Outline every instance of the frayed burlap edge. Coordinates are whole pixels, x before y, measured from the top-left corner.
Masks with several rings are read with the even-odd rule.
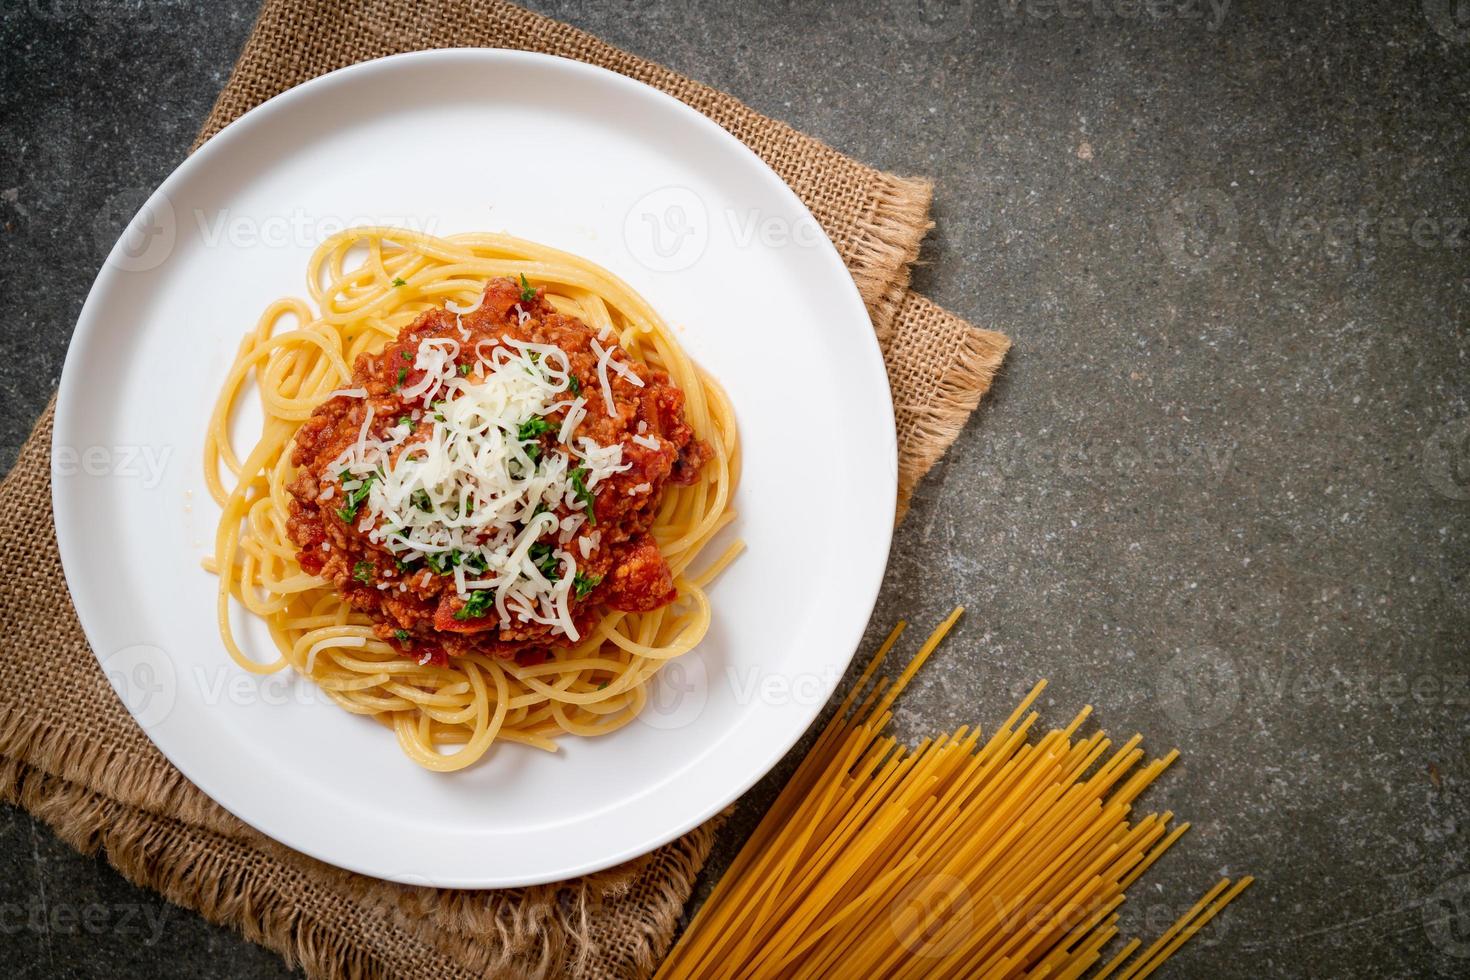
[[[235,928],[247,939],[277,951],[291,967],[299,966],[311,976],[394,977],[396,965],[370,949],[313,918],[284,898],[267,876],[254,874],[248,862],[236,855],[241,842],[212,835],[207,831],[130,808],[78,785],[43,774],[11,759],[0,765],[0,798],[25,808],[81,854],[104,854],[111,865],[135,885],[152,889],[170,901],[195,910],[210,922]],[[444,976],[470,976],[445,962]]]
[[[676,922],[723,818],[711,821],[660,851],[658,873],[649,873],[653,855],[585,879],[577,889],[555,884],[524,890],[526,902],[502,902],[488,923],[474,906],[475,894],[409,887],[362,878],[293,853],[251,832],[233,839],[177,820],[129,807],[80,785],[48,775],[10,758],[0,760],[0,800],[24,807],[81,854],[102,854],[125,878],[279,953],[287,963],[313,977],[415,977],[434,978],[588,976],[651,972],[668,941],[661,924]],[[647,927],[606,937],[597,928],[596,908],[604,902],[628,898],[634,890]],[[616,944],[619,956],[610,962],[605,950]]]
[[[894,177],[874,201],[870,215],[870,233],[857,241],[847,265],[867,308],[879,343],[886,350],[891,341],[900,308],[909,291],[910,268],[918,255],[922,240],[932,226],[928,216],[933,187],[930,182]]]
[[[23,759],[39,773],[85,787],[106,786],[117,803],[156,815],[176,818],[227,837],[238,837],[248,830],[245,825],[218,805],[168,764],[141,765],[135,756],[114,746],[99,752],[87,744],[55,737],[56,726],[41,709],[0,709],[0,755],[7,759]]]
[[[1003,333],[976,328],[912,291],[906,295],[895,321],[895,332],[884,349],[918,346],[937,338],[950,338],[946,346],[929,349],[925,357],[913,358],[885,357],[893,396],[899,461],[897,522],[903,520],[917,484],[949,448],[991,386],[1012,343]]]

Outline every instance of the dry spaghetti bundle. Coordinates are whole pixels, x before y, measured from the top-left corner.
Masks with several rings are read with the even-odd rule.
[[[1103,964],[1104,949],[1118,934],[1119,908],[1129,886],[1187,831],[1166,812],[1133,819],[1132,802],[1177,757],[1177,751],[1145,764],[1140,735],[1115,748],[1103,731],[1082,738],[1078,733],[1090,711],[1085,708],[1064,728],[1031,738],[1038,716],[1031,708],[1044,686],[1042,681],[988,738],[965,727],[907,749],[886,733],[892,704],[959,616],[958,608],[928,639],[895,682],[871,679],[904,628],[902,623],[891,633],[767,815],[660,969],[659,978],[784,977],[1076,977],[1101,963],[1097,976],[1146,977],[1251,882],[1223,880],[1144,952],[1135,938]]]

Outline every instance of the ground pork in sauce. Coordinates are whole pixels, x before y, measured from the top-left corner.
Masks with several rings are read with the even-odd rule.
[[[291,462],[300,470],[292,483],[288,531],[303,569],[329,580],[350,604],[373,618],[378,635],[399,645],[408,656],[435,659],[475,652],[535,661],[550,647],[569,643],[546,624],[500,619],[492,607],[486,615],[467,618],[452,575],[439,574],[420,561],[404,566],[389,548],[374,541],[339,509],[344,497],[332,464],[358,438],[369,405],[374,409],[373,435],[380,436],[421,403],[397,395],[423,377],[412,365],[420,344],[431,338],[453,338],[466,353],[487,337],[554,345],[566,353],[572,373],[586,399],[587,415],[575,432],[603,446],[619,445],[628,469],[604,479],[595,487],[595,524],[583,524],[576,535],[598,534],[596,548],[583,558],[576,539],[562,546],[577,554],[581,572],[596,586],[572,603],[572,618],[583,635],[597,623],[604,608],[636,612],[655,610],[676,598],[671,573],[649,532],[667,484],[693,484],[711,453],[684,419],[684,395],[664,372],[630,360],[620,348],[615,352],[643,382],[642,388],[614,372],[607,372],[616,412],[608,415],[599,381],[593,331],[579,319],[556,313],[539,288],[534,294],[509,278],[489,281],[479,308],[459,316],[444,309],[427,311],[380,352],[358,357],[349,387],[367,389],[367,398],[338,395],[321,405],[296,433]],[[404,449],[427,437],[433,426],[427,418],[416,423]],[[539,438],[548,449],[558,445],[554,428]],[[559,424],[564,410],[547,417]]]

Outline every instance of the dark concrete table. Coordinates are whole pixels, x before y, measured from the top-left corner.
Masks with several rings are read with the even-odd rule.
[[[726,91],[879,167],[936,178],[936,227],[916,276],[918,288],[977,322],[1009,331],[1017,344],[993,398],[923,488],[901,529],[872,635],[903,615],[925,626],[962,600],[972,613],[900,711],[907,734],[1002,717],[1035,677],[1051,677],[1050,719],[1090,701],[1104,726],[1186,754],[1147,802],[1177,810],[1198,827],[1129,902],[1128,926],[1154,934],[1220,873],[1259,875],[1255,890],[1166,970],[1169,976],[1449,976],[1470,973],[1470,662],[1470,126],[1470,21],[1452,0],[1355,5],[1173,0],[947,0],[860,5],[566,2],[544,9]],[[68,335],[97,267],[133,204],[181,160],[249,29],[254,3],[4,0],[0,7],[0,330],[0,465],[5,466],[56,386]],[[13,976],[280,976],[276,957],[128,885],[99,861],[78,856],[23,813],[0,810],[0,956]],[[717,873],[772,793],[771,779],[746,799],[711,868]]]

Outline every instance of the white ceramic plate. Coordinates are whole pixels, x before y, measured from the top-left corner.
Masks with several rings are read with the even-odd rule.
[[[861,299],[834,249],[798,198],[747,148],[701,115],[651,88],[597,68],[544,56],[489,50],[447,50],[399,56],[338,71],[283,94],[241,118],[179,167],[145,205],[110,255],[84,306],[64,370],[56,416],[54,506],[61,557],[83,628],[114,687],[160,750],[212,798],[270,837],[324,861],[381,878],[454,887],[502,887],[554,881],[613,865],[659,846],[710,817],[764,775],[806,729],[846,669],[873,607],[889,547],[897,481],[894,425],[885,371]],[[201,447],[208,414],[239,339],[272,298],[302,294],[310,250],[337,228],[368,222],[406,225],[438,233],[499,229],[581,254],[625,277],[679,330],[690,352],[726,385],[738,415],[745,455],[737,530],[749,549],[713,588],[714,627],[702,646],[664,671],[651,708],[636,723],[600,740],[565,739],[557,755],[506,744],[468,772],[426,773],[403,757],[388,729],[338,709],[308,683],[285,673],[260,679],[235,668],[221,647],[214,620],[215,579],[199,566],[211,547],[218,512],[202,484]],[[261,626],[237,610],[238,627],[263,658],[269,649]]]

